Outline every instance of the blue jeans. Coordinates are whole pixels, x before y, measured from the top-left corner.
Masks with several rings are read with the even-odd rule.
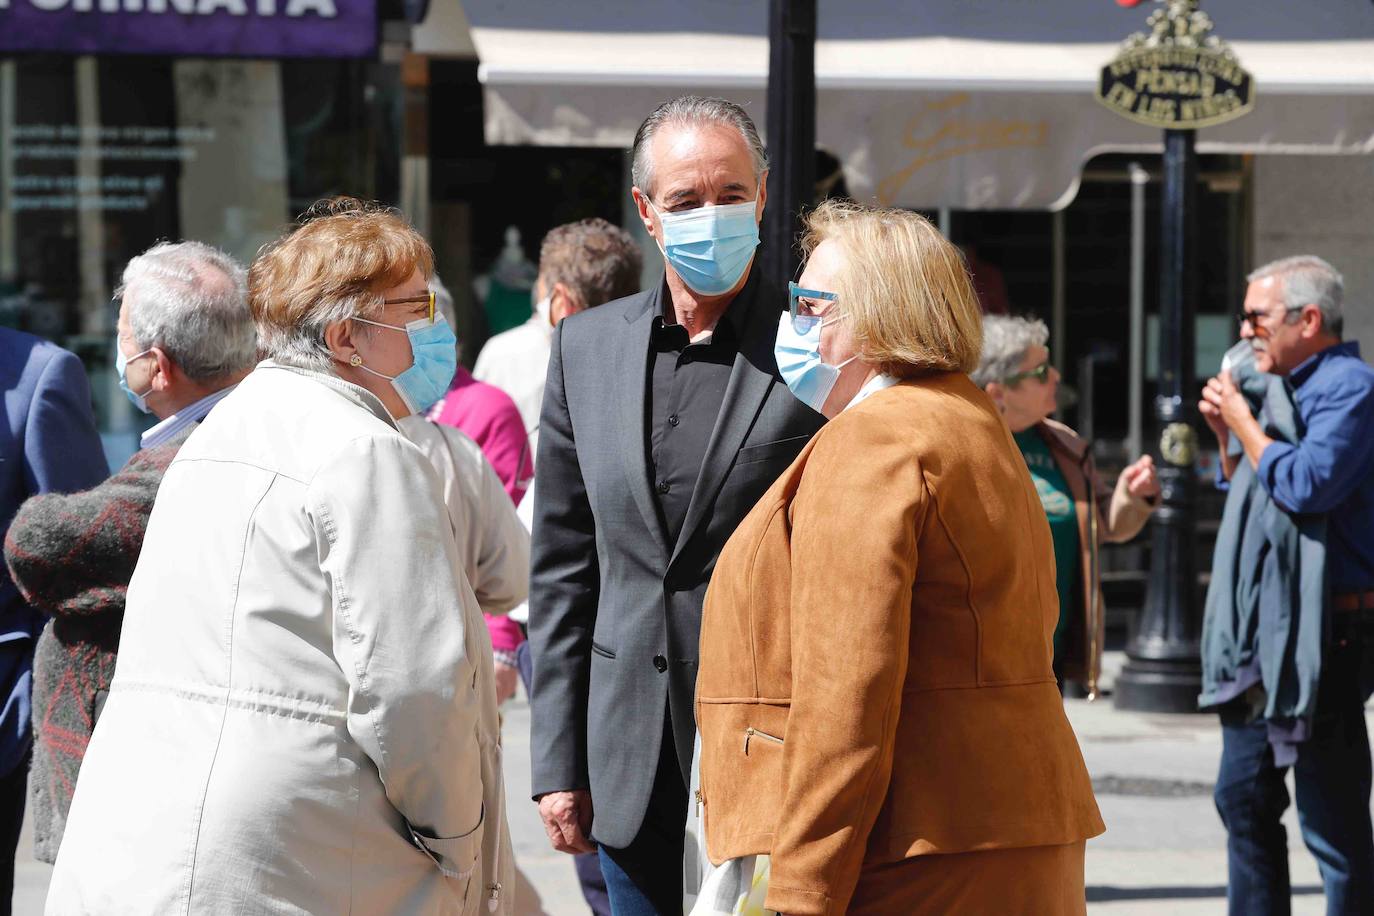
[[[1327,653],[1311,739],[1299,745],[1294,774],[1299,822],[1305,844],[1317,860],[1324,884],[1329,916],[1374,913],[1374,837],[1370,820],[1371,769],[1370,746],[1358,677],[1363,647],[1359,638],[1342,645],[1338,638]],[[1264,722],[1244,723],[1244,711],[1236,706],[1222,711],[1223,749],[1215,796],[1216,807],[1228,832],[1229,912],[1235,916],[1286,916],[1291,910],[1287,836],[1280,819],[1291,802],[1285,783],[1286,768],[1276,767]]]
[[[648,808],[641,828],[629,847],[617,848],[598,845],[601,867],[610,899],[612,916],[681,916],[683,909],[683,863],[688,793],[676,755],[671,729],[666,727],[659,762]]]

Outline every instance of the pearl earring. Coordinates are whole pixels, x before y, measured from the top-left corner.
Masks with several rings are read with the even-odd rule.
[[[363,361],[362,357],[356,353],[350,357],[349,364],[354,367],[358,367],[362,365]]]

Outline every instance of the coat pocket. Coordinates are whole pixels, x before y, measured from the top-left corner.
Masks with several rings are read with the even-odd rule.
[[[431,837],[418,831],[413,827],[409,828],[413,841],[431,858],[444,876],[457,880],[465,881],[473,875],[481,852],[484,831],[485,805],[477,825],[465,834],[444,838]]]
[[[744,447],[739,450],[736,461],[737,466],[786,456],[789,462],[796,457],[811,437],[803,435]]]
[[[784,744],[784,739],[762,731],[752,726],[748,726],[745,730],[744,739],[744,753],[747,757],[750,753],[751,742],[756,746],[760,745],[780,749]]]
[[[616,653],[592,640],[591,649],[593,653],[607,659],[616,659]]]

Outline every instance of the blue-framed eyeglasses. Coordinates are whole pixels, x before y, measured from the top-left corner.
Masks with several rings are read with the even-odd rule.
[[[789,311],[793,328],[798,334],[807,334],[821,321],[825,314],[839,298],[837,293],[809,289],[798,286],[795,282],[789,282]]]

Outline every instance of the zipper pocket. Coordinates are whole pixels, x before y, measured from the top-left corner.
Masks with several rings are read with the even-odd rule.
[[[761,731],[751,726],[745,729],[744,744],[744,753],[748,756],[749,748],[750,739],[758,739],[780,747],[784,744],[784,739]]]

